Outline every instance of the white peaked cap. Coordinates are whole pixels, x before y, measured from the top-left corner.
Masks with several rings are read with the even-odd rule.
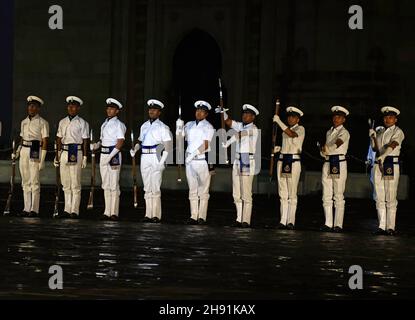
[[[109,105],[115,105],[120,109],[122,109],[123,106],[122,105],[119,101],[113,98],[109,98],[106,100],[106,104]]]
[[[396,108],[391,106],[384,106],[381,110],[382,113],[387,113],[392,112],[397,114],[395,115],[399,115],[401,111]]]
[[[243,110],[252,110],[255,114],[257,117],[259,114],[259,110],[255,107],[252,105],[248,104],[244,104],[242,107]]]
[[[211,106],[208,102],[201,100],[194,102],[194,106],[197,108],[205,108],[209,110],[211,110]]]
[[[43,105],[44,103],[44,101],[40,98],[36,96],[30,95],[32,96],[28,96],[27,98],[27,102],[30,102],[28,103],[35,101],[39,103],[41,104],[39,105]]]
[[[147,101],[147,105],[150,107],[153,106],[157,106],[161,109],[165,108],[164,107],[164,104],[160,101],[155,99],[151,99]]]
[[[289,113],[294,112],[298,114],[299,114],[300,118],[301,117],[305,114],[298,108],[293,106],[290,106],[286,108],[286,112]]]
[[[331,109],[331,110],[333,113],[338,112],[343,112],[347,117],[349,114],[349,112],[345,107],[341,106],[333,106]]]
[[[68,103],[75,102],[79,103],[80,106],[84,105],[83,104],[82,98],[81,100],[79,97],[73,96],[69,96],[66,98],[66,102]]]

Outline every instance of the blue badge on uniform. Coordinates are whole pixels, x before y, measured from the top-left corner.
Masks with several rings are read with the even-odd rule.
[[[39,162],[40,160],[40,141],[36,140],[32,140],[31,142],[30,149],[30,160],[32,161]]]
[[[248,153],[240,153],[239,161],[240,173],[242,175],[250,175],[250,154]]]
[[[118,152],[110,161],[109,163],[112,168],[114,169],[119,166],[120,166],[120,152]],[[111,148],[113,149],[115,147]],[[112,149],[111,151],[112,153]]]
[[[340,178],[340,162],[339,155],[330,155],[329,157],[330,171],[329,175],[333,178]]]
[[[292,172],[293,154],[282,154],[283,158],[282,160],[281,177],[287,178],[291,177],[292,173]]]
[[[394,179],[394,157],[390,156],[387,156],[384,161],[383,164],[383,178],[386,180],[390,180]]]
[[[78,161],[78,145],[76,144],[68,144],[68,157],[67,164],[70,165],[76,165]]]

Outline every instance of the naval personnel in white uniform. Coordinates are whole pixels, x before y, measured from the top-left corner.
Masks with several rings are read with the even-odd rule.
[[[179,118],[176,123],[177,130],[176,135],[182,134],[187,142],[186,157],[186,176],[189,188],[189,196],[191,216],[187,221],[188,224],[206,224],[209,196],[209,190],[211,177],[207,161],[207,157],[206,153],[210,151],[210,144],[214,134],[214,128],[206,119],[208,113],[211,109],[211,105],[206,101],[200,100],[194,103],[196,109],[195,116],[196,120],[188,122],[183,128],[183,121]]]

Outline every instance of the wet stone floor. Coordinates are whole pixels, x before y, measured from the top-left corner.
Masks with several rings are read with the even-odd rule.
[[[401,203],[398,215],[399,236],[373,236],[370,232],[376,228],[376,217],[371,200],[348,200],[345,219],[345,232],[341,234],[318,232],[323,219],[319,196],[301,198],[297,220],[297,230],[293,231],[275,229],[278,220],[276,196],[256,196],[252,229],[238,229],[230,226],[234,218],[231,194],[212,194],[207,226],[190,226],[182,224],[189,211],[185,192],[163,192],[163,224],[145,224],[138,221],[143,215],[143,208],[132,209],[127,190],[122,202],[120,222],[105,222],[95,219],[102,210],[102,204],[92,213],[83,211],[81,220],[55,220],[47,217],[53,206],[52,191],[46,190],[41,209],[42,219],[10,217],[0,217],[0,299],[238,299],[394,299],[413,298],[415,287],[415,219],[411,213],[412,204],[408,202]],[[348,272],[351,265],[360,265],[363,270],[363,290],[350,290],[348,284],[350,276]],[[63,290],[49,290],[49,267],[53,265],[60,265],[63,271]],[[21,205],[21,199],[17,196],[13,204],[16,209]],[[102,203],[98,195],[97,204]]]

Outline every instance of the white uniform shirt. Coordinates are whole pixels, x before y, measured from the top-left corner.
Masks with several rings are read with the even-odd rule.
[[[341,125],[336,128],[332,127],[331,129],[327,131],[326,138],[326,145],[336,144],[334,143],[339,139],[343,141],[343,143],[341,146],[330,152],[328,152],[328,155],[346,155],[348,150],[350,135],[347,129],[342,125]]]
[[[282,137],[282,141],[281,154],[301,154],[302,150],[302,147],[305,136],[305,128],[302,126],[297,124],[290,128],[290,130],[296,133],[297,137],[292,138],[288,136],[285,132],[283,132]]]
[[[140,135],[138,140],[140,140],[143,146],[154,146],[162,143],[167,141],[171,141],[172,139],[169,127],[158,119],[152,122],[149,120],[142,125],[140,129]]]
[[[206,140],[210,142],[212,139],[215,131],[213,126],[205,119],[199,122],[193,121],[189,122],[184,126],[185,137],[188,143],[186,151],[187,153],[191,153],[197,150],[204,142]],[[210,143],[208,149],[204,151],[206,152],[210,151]]]
[[[83,119],[77,115],[71,121],[69,116],[66,117],[59,122],[57,137],[61,138],[62,144],[82,144],[84,139],[89,139],[89,124]]]
[[[254,123],[252,123],[245,125],[241,122],[232,121],[231,128],[238,132],[236,146],[236,153],[248,153],[255,154],[256,150],[256,145],[258,137],[258,129]]]
[[[118,117],[112,117],[114,118],[104,120],[106,121],[101,125],[101,134],[100,138],[101,140],[102,146],[107,147],[114,146],[117,144],[117,140],[120,139],[125,139],[126,125],[125,127],[124,123],[119,120]]]
[[[399,156],[400,154],[401,146],[403,141],[405,137],[403,132],[398,126],[394,125],[381,132],[377,135],[377,140],[379,147],[379,148],[383,148],[385,145],[390,143],[394,141],[398,143],[399,145],[395,147],[391,153],[388,155],[393,156]]]
[[[21,130],[20,135],[24,140],[29,141],[35,140],[42,141],[42,139],[49,137],[49,125],[47,121],[38,115],[36,115],[30,119],[29,116],[23,120],[22,119],[21,126]]]

